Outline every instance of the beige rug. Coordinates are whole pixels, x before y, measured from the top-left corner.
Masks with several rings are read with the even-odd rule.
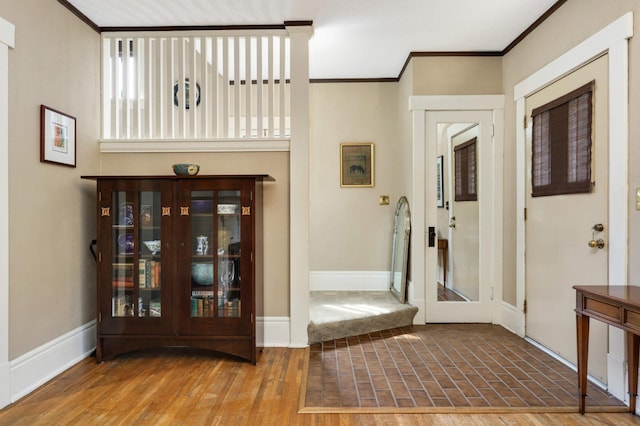
[[[408,304],[400,304],[396,298],[388,291],[316,291],[311,293],[310,320],[308,327],[309,344],[352,336],[410,325],[419,309]]]

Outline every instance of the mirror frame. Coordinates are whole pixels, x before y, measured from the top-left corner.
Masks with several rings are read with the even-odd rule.
[[[397,204],[394,219],[392,251],[390,274],[390,291],[400,302],[404,304],[406,300],[406,291],[407,273],[411,223],[411,215],[408,200],[405,196],[401,196]],[[399,289],[394,286],[395,268],[397,259],[402,259],[400,277],[401,277]],[[404,229],[399,229],[401,214],[405,220],[405,224]]]

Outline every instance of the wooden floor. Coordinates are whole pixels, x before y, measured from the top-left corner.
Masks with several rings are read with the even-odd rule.
[[[468,414],[369,414],[355,413],[329,414],[325,413],[298,414],[301,386],[305,372],[306,349],[267,348],[259,356],[257,366],[201,351],[174,348],[140,352],[121,356],[98,365],[93,358],[86,359],[19,401],[0,411],[0,425],[270,425],[538,425],[640,425],[640,418],[626,413],[610,414]]]

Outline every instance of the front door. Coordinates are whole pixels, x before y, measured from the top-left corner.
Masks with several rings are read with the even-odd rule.
[[[607,75],[608,57],[603,56],[531,96],[526,99],[527,135],[527,185],[526,192],[525,253],[526,335],[572,363],[576,364],[575,301],[575,292],[571,287],[576,284],[607,284],[608,268],[607,223],[608,197],[608,79]],[[591,168],[592,192],[532,197],[532,132],[531,115],[534,108],[544,105],[594,80],[593,90]],[[599,380],[606,383],[607,326],[593,320],[590,333],[589,373]],[[589,247],[590,240],[596,241],[603,239],[604,248]]]

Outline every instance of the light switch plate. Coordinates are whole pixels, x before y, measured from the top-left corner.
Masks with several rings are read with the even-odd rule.
[[[380,195],[379,200],[379,204],[382,205],[389,205],[389,196],[387,195]]]

